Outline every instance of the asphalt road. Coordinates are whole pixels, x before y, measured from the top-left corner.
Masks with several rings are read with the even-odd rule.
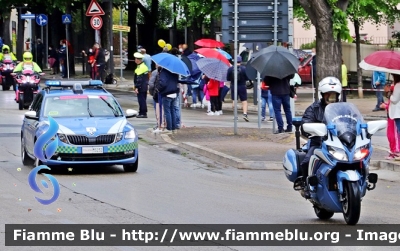
[[[165,143],[153,142],[145,137],[145,130],[155,124],[151,119],[131,119],[143,139],[139,143],[140,159],[138,173],[124,173],[121,166],[105,167],[91,167],[69,170],[53,173],[61,185],[61,197],[54,203],[47,206],[42,205],[35,200],[35,196],[46,198],[51,196],[50,192],[40,195],[36,194],[29,186],[27,178],[31,168],[22,166],[20,155],[20,125],[25,111],[19,111],[12,92],[0,92],[0,224],[0,250],[160,250],[160,247],[4,247],[4,231],[5,224],[59,223],[64,224],[83,223],[138,224],[154,223],[173,224],[199,224],[203,223],[224,224],[273,224],[339,224],[346,228],[342,215],[337,213],[329,222],[323,222],[316,219],[311,205],[292,189],[292,185],[286,179],[282,171],[266,171],[240,170],[210,165],[186,157]],[[362,205],[362,212],[359,224],[400,224],[399,201],[400,189],[398,183],[380,180],[376,189],[367,193]],[[266,247],[169,247],[173,250],[266,250]],[[116,93],[117,97],[125,109],[130,108],[137,108],[136,102],[130,94]],[[212,126],[212,122],[198,119],[196,113],[186,114],[184,123]],[[267,250],[308,250],[308,247],[272,247]],[[234,121],[218,121],[218,125],[230,126]],[[344,250],[346,247],[332,247],[328,250]],[[372,248],[362,247],[354,250],[372,250]],[[248,123],[245,125],[257,127],[257,123]]]

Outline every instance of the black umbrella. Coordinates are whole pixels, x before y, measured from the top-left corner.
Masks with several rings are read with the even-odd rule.
[[[257,70],[253,67],[251,66],[251,62],[253,59],[253,58],[249,60],[246,65],[246,70],[245,72],[248,78],[253,81],[257,79]]]
[[[263,49],[255,54],[253,59],[251,60],[250,65],[256,69],[260,73],[261,77],[268,76],[274,77],[282,79],[292,74],[297,73],[300,62],[295,55],[285,48],[272,45]]]

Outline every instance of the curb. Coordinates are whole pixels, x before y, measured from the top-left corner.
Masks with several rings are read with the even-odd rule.
[[[230,166],[238,169],[261,170],[282,170],[282,163],[274,161],[245,161],[236,157],[228,155],[224,153],[201,146],[192,142],[183,142],[179,143],[171,139],[168,134],[156,134],[152,133],[152,129],[150,127],[147,131],[147,134],[160,136],[165,142],[184,149],[194,153],[210,159],[220,163],[224,165]],[[380,160],[371,160],[370,165],[370,170],[385,170],[397,172],[400,172],[400,162],[398,163],[392,161]]]
[[[180,143],[175,141],[171,139],[168,134],[153,133],[151,128],[146,130],[146,134],[151,137],[158,136],[162,138],[166,143],[173,145],[191,152],[202,156],[220,163],[224,165],[230,166],[239,169],[264,170],[282,170],[282,163],[273,161],[244,161],[240,159],[215,150],[209,149],[191,142],[184,142]]]
[[[400,172],[400,162],[397,163],[392,161],[381,160],[377,161],[375,160],[370,162],[370,166],[379,169],[387,170],[396,172]]]

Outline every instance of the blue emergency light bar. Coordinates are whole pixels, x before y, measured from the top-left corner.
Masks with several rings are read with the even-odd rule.
[[[52,80],[48,80],[44,82],[47,87],[72,87],[76,84],[78,83],[83,86],[102,86],[103,84],[101,80],[90,80],[78,81],[74,80],[68,81]]]

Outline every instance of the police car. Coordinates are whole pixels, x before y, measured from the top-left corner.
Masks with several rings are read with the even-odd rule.
[[[88,81],[45,81],[46,87],[37,94],[29,110],[25,114],[21,130],[21,157],[24,165],[70,166],[85,165],[123,165],[125,172],[136,172],[138,165],[138,134],[134,128],[126,119],[137,116],[137,111],[128,109],[124,115],[121,107],[112,94],[105,90],[102,86],[102,82],[97,80]],[[51,132],[52,122],[57,128],[45,144],[41,143],[45,134]],[[49,155],[44,158],[38,156],[37,151],[42,151]],[[53,147],[55,151],[46,151],[49,146]]]

